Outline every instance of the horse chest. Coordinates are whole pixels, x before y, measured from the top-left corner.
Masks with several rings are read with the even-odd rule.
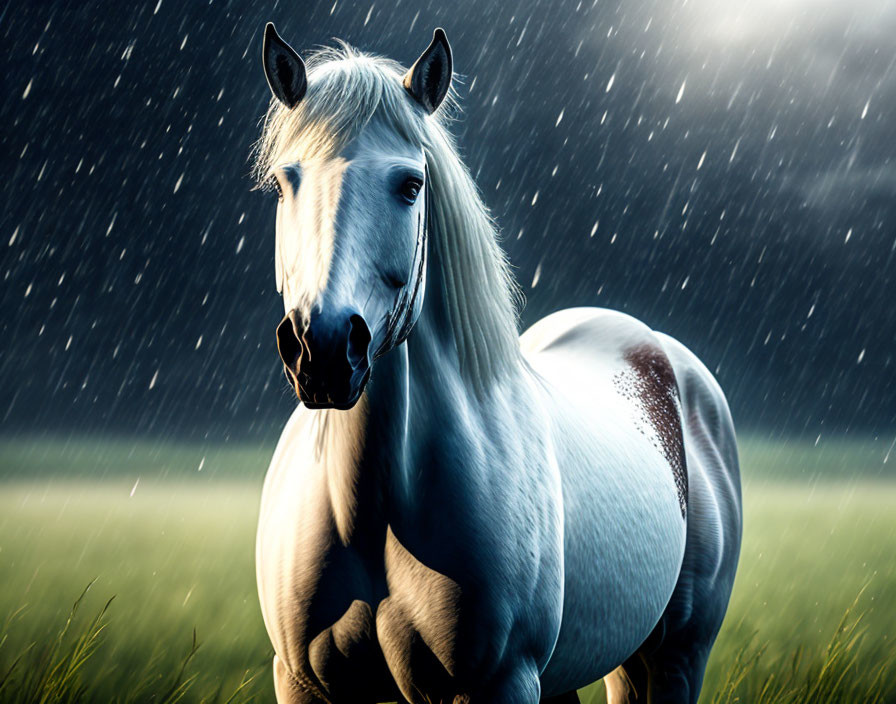
[[[405,698],[416,701],[415,692],[424,692],[429,701],[449,700],[505,670],[507,662],[525,661],[541,668],[547,661],[559,628],[562,587],[562,517],[558,473],[543,466],[548,453],[537,427],[521,434],[520,422],[505,423],[474,436],[445,431],[448,421],[442,416],[435,441],[419,445],[406,471],[390,475],[379,458],[397,456],[377,444],[389,434],[368,432],[363,454],[352,462],[317,466],[303,449],[312,446],[311,425],[296,425],[273,463],[266,487],[259,534],[259,588],[268,628],[280,659],[290,673],[321,685],[333,701],[354,699],[376,692],[381,701],[396,698],[396,685]],[[375,482],[391,475],[392,483],[384,487]]]
[[[281,660],[293,674],[321,684],[332,699],[350,699],[376,691],[383,700],[395,698],[395,685],[406,695],[423,690],[432,701],[450,700],[464,685],[497,668],[514,623],[506,614],[517,610],[512,596],[471,586],[470,573],[480,575],[500,557],[494,553],[478,557],[471,553],[451,560],[452,566],[463,565],[462,575],[445,566],[443,544],[449,542],[458,526],[408,549],[388,525],[357,522],[346,546],[328,509],[324,510],[323,492],[319,509],[273,511],[263,524],[275,530],[275,537],[263,531],[261,543],[269,547],[263,553],[259,572],[267,623]],[[513,584],[532,581],[512,579]]]

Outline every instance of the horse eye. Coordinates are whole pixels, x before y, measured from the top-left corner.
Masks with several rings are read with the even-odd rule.
[[[404,181],[400,190],[401,195],[408,203],[413,204],[416,200],[422,187],[422,183],[418,178],[412,177]]]

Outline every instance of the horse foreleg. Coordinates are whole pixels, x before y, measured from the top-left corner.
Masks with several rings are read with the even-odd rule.
[[[326,704],[326,700],[319,696],[316,685],[302,677],[294,674],[287,668],[276,654],[273,660],[275,695],[278,704]]]
[[[696,704],[701,688],[706,659],[702,651],[679,647],[664,647],[653,652],[636,654],[604,678],[608,704]]]
[[[623,704],[646,703],[648,699],[649,677],[647,665],[638,653],[632,656],[622,665],[603,678],[606,690],[608,704]]]

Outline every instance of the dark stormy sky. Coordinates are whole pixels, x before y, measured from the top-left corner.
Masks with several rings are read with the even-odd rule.
[[[295,403],[282,376],[273,332],[283,312],[273,284],[274,201],[250,188],[248,155],[269,96],[260,67],[261,30],[268,19],[300,50],[338,38],[410,64],[427,44],[436,25],[446,29],[462,79],[463,110],[456,128],[465,157],[498,221],[527,298],[523,326],[562,306],[588,304],[621,309],[682,340],[699,354],[727,390],[738,427],[776,434],[872,433],[888,437],[896,433],[896,272],[896,0],[604,0],[520,2],[473,0],[245,2],[151,0],[146,2],[11,2],[0,15],[2,99],[0,145],[2,158],[0,400],[3,433],[52,431],[272,439]]]

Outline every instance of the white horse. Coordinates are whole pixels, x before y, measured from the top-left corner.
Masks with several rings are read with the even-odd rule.
[[[287,313],[276,334],[287,377],[301,401],[283,432],[265,482],[257,538],[257,580],[264,619],[275,650],[275,685],[279,702],[483,702],[494,703],[577,702],[576,689],[604,677],[610,702],[697,702],[708,655],[727,607],[739,553],[741,510],[736,440],[725,397],[710,373],[683,345],[620,313],[594,308],[569,309],[549,316],[518,337],[512,281],[487,211],[445,128],[442,104],[453,76],[450,48],[441,29],[411,69],[343,46],[314,53],[308,65],[267,25],[263,52],[266,75],[274,95],[256,157],[259,176],[278,188],[276,275]]]

